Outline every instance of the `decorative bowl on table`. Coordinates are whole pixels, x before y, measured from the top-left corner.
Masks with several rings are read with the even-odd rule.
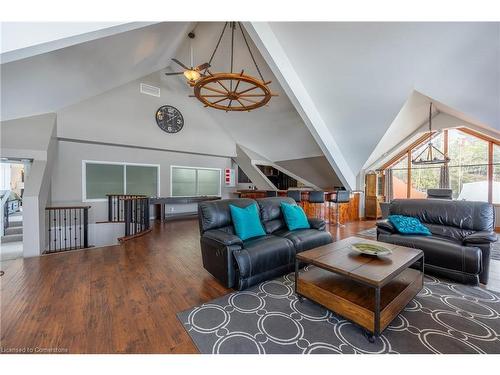
[[[352,250],[366,255],[377,256],[382,256],[392,254],[392,250],[391,250],[380,245],[369,243],[365,243],[359,242],[361,243],[356,243],[351,245]]]

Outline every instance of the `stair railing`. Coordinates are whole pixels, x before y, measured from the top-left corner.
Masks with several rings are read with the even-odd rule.
[[[124,201],[125,199],[140,198],[146,198],[145,195],[109,194],[107,195],[108,201],[108,222],[125,222]]]
[[[125,236],[118,238],[119,242],[123,242],[130,239],[143,235],[151,231],[150,222],[150,205],[149,198],[145,197],[128,197],[122,199],[123,205],[125,229]]]
[[[0,204],[2,215],[2,222],[0,228],[0,237],[4,235],[5,231],[9,226],[9,206],[8,202],[10,195],[10,191],[6,191],[4,195],[3,195],[1,199]]]
[[[63,207],[46,207],[47,239],[47,247],[44,253],[47,254],[87,248],[89,247],[88,230],[88,213],[91,206],[67,206]]]

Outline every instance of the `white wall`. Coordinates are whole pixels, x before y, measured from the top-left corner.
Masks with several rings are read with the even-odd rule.
[[[23,257],[39,256],[45,248],[45,209],[50,203],[50,185],[52,170],[57,153],[56,126],[56,117],[54,113],[2,122],[1,126],[2,140],[2,157],[29,159],[34,159],[25,178],[25,188],[23,198]]]
[[[163,79],[163,73],[158,72],[151,75],[124,85],[66,108],[58,112],[58,137],[65,138],[155,148],[174,151],[184,151],[216,155],[235,156],[235,141],[207,114],[207,110],[196,99],[188,97],[189,91],[185,83]],[[155,115],[158,108],[167,104],[176,107],[182,114],[184,118],[184,128],[176,134],[167,134],[156,125]],[[139,93],[139,87],[141,82],[161,88],[161,97],[156,97]]]
[[[11,176],[11,165],[6,163],[1,163],[0,166],[0,190],[10,190]]]
[[[151,150],[130,147],[102,145],[64,141],[59,141],[58,153],[52,177],[52,201],[54,205],[82,204],[82,165],[82,160],[90,160],[114,162],[128,162],[133,163],[156,164],[160,165],[160,196],[170,196],[170,165],[218,168],[222,169],[231,167],[231,159],[227,157],[222,157],[165,151]],[[107,202],[88,202],[92,207],[89,212],[89,219],[91,223],[107,220]],[[195,211],[196,205],[177,206],[175,212]],[[227,188],[222,185],[222,197],[229,197],[234,188]]]

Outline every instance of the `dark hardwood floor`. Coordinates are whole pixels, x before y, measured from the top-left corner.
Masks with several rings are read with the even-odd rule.
[[[202,266],[199,245],[199,236],[197,220],[181,220],[162,224],[156,223],[151,233],[122,245],[50,255],[35,258],[6,261],[1,263],[1,269],[6,273],[0,278],[1,290],[0,346],[3,350],[15,348],[32,348],[35,352],[48,349],[71,353],[197,353],[196,348],[176,317],[176,313],[224,295],[230,291],[219,284]],[[360,221],[347,224],[346,228],[332,229],[335,238],[344,238],[374,226],[374,221]]]

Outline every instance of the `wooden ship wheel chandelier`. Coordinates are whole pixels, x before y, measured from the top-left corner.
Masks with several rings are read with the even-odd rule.
[[[225,111],[250,111],[266,105],[273,96],[278,96],[272,92],[268,86],[271,82],[265,80],[254,57],[242,27],[241,22],[226,22],[209,61],[193,68],[192,53],[191,48],[191,68],[189,68],[177,60],[173,59],[173,61],[182,66],[186,71],[174,73],[167,73],[167,75],[172,75],[183,74],[186,78],[189,85],[193,87],[194,94],[189,97],[195,97],[204,104],[205,107],[209,107]],[[234,39],[237,26],[240,31],[250,56],[260,78],[246,75],[244,69],[238,72],[234,72]],[[230,56],[230,72],[224,72],[216,73],[209,70],[220,43],[229,25],[231,35]],[[188,35],[192,40],[195,34],[191,33]]]

